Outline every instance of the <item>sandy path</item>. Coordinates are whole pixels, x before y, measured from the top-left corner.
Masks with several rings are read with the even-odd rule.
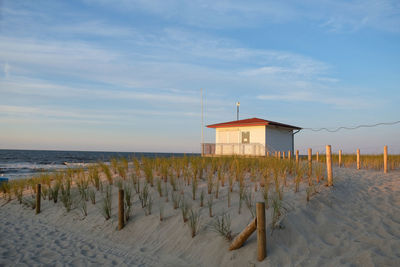
[[[112,265],[125,266],[186,266],[183,262],[178,261],[168,262],[165,258],[161,259],[152,255],[152,257],[145,255],[140,249],[136,251],[122,246],[115,243],[109,243],[105,240],[93,239],[88,236],[83,236],[73,232],[64,230],[60,227],[52,226],[33,216],[27,216],[22,213],[13,213],[8,210],[2,210],[0,221],[0,266],[33,266],[37,265],[56,266],[98,266],[103,265],[108,266]]]

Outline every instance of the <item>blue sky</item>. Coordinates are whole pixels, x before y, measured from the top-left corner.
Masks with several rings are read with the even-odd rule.
[[[258,117],[309,128],[349,126],[399,120],[400,80],[400,1],[394,1],[213,1],[135,0],[34,1],[2,0],[0,6],[0,148],[136,151],[183,152],[199,152],[200,134],[200,88],[204,88],[205,124],[234,120],[236,115],[235,101],[241,101],[240,118]],[[399,135],[400,129],[398,125],[334,133],[302,131],[296,135],[296,148],[303,152],[308,147],[322,151],[325,144],[331,144],[334,151],[340,148],[352,153],[358,147],[365,153],[381,152],[383,145],[388,144],[390,153],[400,153]],[[205,140],[211,142],[215,139],[213,129],[205,129]]]

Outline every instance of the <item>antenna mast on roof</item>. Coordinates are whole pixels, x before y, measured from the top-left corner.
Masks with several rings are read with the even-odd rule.
[[[201,87],[201,155],[205,154],[204,153],[204,135],[203,130],[204,132],[203,127],[204,129],[203,122],[204,118],[203,117],[203,90]]]
[[[236,102],[237,112],[237,120],[239,120],[239,110],[240,102]]]

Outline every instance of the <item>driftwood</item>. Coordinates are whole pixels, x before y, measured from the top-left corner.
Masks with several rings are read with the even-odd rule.
[[[234,239],[229,248],[230,251],[233,250],[240,248],[243,244],[254,231],[256,230],[257,226],[257,220],[256,218],[252,220],[248,226]]]

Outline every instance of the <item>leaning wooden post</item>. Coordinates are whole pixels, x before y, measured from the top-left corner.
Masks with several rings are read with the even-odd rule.
[[[342,159],[342,150],[339,150],[339,160],[338,158],[339,169],[341,167]]]
[[[266,231],[265,210],[265,203],[263,202],[258,202],[257,204],[256,202],[257,223],[257,235],[258,255],[258,261],[263,261],[267,255],[266,242]]]
[[[256,230],[257,226],[257,220],[256,218],[252,220],[248,226],[234,239],[229,248],[230,251],[233,250],[240,248],[243,244],[254,231]]]
[[[36,187],[36,214],[39,214],[40,213],[41,203],[41,184],[37,184]]]
[[[296,164],[300,163],[299,162],[299,150],[296,150]]]
[[[326,148],[326,155],[327,173],[327,185],[329,186],[333,186],[333,182],[332,167],[331,149],[331,145],[327,145]]]
[[[360,149],[357,149],[357,170],[360,170]]]
[[[384,147],[384,173],[387,173],[388,171],[388,148],[386,144]]]
[[[121,230],[124,226],[124,190],[122,189],[120,189],[118,195],[118,230]]]
[[[312,173],[312,149],[310,148],[308,148],[308,176],[311,177]]]

